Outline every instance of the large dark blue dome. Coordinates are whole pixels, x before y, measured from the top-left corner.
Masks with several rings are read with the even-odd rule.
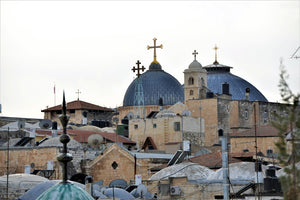
[[[147,71],[140,76],[141,83],[142,83],[144,99],[144,105],[159,105],[159,99],[162,98],[164,105],[172,105],[180,101],[184,101],[184,91],[182,85],[178,81],[178,80],[171,75],[166,72],[162,70],[160,64],[153,62],[150,66],[148,71]],[[125,94],[123,102],[123,106],[132,106],[136,104],[135,97],[135,93],[136,93],[135,89],[138,82],[137,77],[130,85],[127,90]]]
[[[260,91],[250,83],[243,79],[237,76],[230,73],[230,69],[231,67],[216,63],[214,64],[203,67],[207,70],[207,86],[211,91],[215,93],[222,94],[222,84],[226,82],[229,84],[229,92],[232,96],[233,101],[234,100],[241,100],[245,99],[245,92],[246,88],[250,88],[250,93],[249,100],[252,101],[261,101],[268,102],[268,101]]]

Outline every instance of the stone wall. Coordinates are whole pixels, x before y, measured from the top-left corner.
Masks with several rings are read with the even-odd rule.
[[[124,179],[128,183],[132,180],[134,180],[134,175],[135,163],[134,156],[117,145],[113,144],[94,160],[87,165],[86,170],[89,175],[93,177],[94,182],[101,180],[103,180],[103,185],[109,185],[112,180],[119,179]],[[143,179],[148,179],[151,175],[149,169],[162,164],[162,161],[157,162],[157,160],[151,159],[139,159],[138,157],[136,167],[136,174],[141,174]],[[167,161],[162,160],[166,163]]]
[[[231,150],[232,153],[241,152],[243,152],[244,149],[248,149],[250,153],[251,152],[255,152],[255,138],[253,137],[233,137],[235,138],[230,138]],[[274,151],[272,152],[278,152],[276,145],[275,147],[275,142],[277,142],[279,138],[280,137],[257,137],[257,149],[258,153],[260,151],[265,155],[267,155],[267,150],[270,149]]]
[[[18,148],[10,149],[9,153],[10,173],[24,173],[25,167],[25,165],[30,165],[33,163],[34,167],[31,168],[31,172],[35,169],[47,169],[47,161],[53,161],[53,166],[55,170],[55,174],[53,174],[52,178],[59,178],[60,171],[58,163],[56,158],[58,154],[58,149],[54,147],[50,147],[52,148]],[[7,157],[7,150],[2,148],[1,150],[0,148],[0,176],[6,174],[6,170],[7,164],[6,165]]]
[[[176,178],[169,178],[168,180],[152,181],[154,180],[148,181],[146,180],[142,183],[147,186],[148,191],[151,193],[158,193],[158,199],[163,200],[169,200],[173,199],[182,200],[197,200],[201,199],[208,200],[215,200],[215,195],[223,195],[223,188],[222,179],[218,182],[198,181],[189,180],[185,177],[180,177]],[[245,184],[240,183],[238,184],[232,184],[230,187],[230,193],[239,191]],[[179,187],[181,191],[180,195],[170,195],[170,189],[172,186]],[[250,193],[254,191],[250,190],[245,193]]]
[[[205,128],[203,124],[205,121],[201,120],[202,124],[200,127],[200,118],[192,117],[186,117],[176,115],[172,116],[165,116],[147,119],[134,119],[129,121],[129,135],[130,139],[137,142],[141,149],[147,137],[151,137],[155,144],[158,150],[165,151],[165,144],[172,142],[182,142],[182,135],[185,139],[190,140],[191,143],[199,145],[204,145],[204,135],[202,132],[200,135],[200,128],[203,133]],[[175,123],[179,124],[178,125],[178,129],[175,128]]]
[[[47,161],[53,161],[53,167],[55,171],[51,179],[61,179],[61,171],[60,166],[57,160],[57,157],[60,153],[60,149],[55,147],[35,147],[33,148],[11,148],[9,152],[10,168],[10,173],[24,173],[25,165],[30,165],[34,162],[34,167],[31,167],[31,173],[35,169],[47,169]],[[81,173],[81,166],[82,160],[87,159],[93,159],[97,156],[95,151],[87,151],[86,153],[81,149],[68,149],[68,151],[73,157],[72,163],[70,166],[70,173],[68,175],[69,179],[74,173]],[[6,148],[0,148],[0,176],[6,174],[6,170],[7,150]]]

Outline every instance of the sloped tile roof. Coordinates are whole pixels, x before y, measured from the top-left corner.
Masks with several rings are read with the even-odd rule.
[[[271,125],[263,125],[265,126],[260,126],[256,128],[256,136],[259,137],[278,137],[278,130]],[[255,137],[255,129],[254,127],[248,130],[235,133],[232,133],[231,132],[230,137]]]
[[[193,157],[189,159],[190,162],[197,163],[203,166],[214,169],[223,167],[222,166],[222,152],[220,151],[215,151],[217,152],[213,152],[197,156]],[[228,154],[229,158],[228,157],[228,161],[229,165],[231,163],[241,162],[241,160],[234,158],[233,157],[231,154]]]
[[[125,137],[118,135],[117,134],[117,138],[115,133],[102,132],[88,131],[78,130],[74,130],[68,129],[67,132],[75,135],[74,138],[76,140],[81,143],[87,143],[87,140],[90,135],[94,134],[98,134],[102,136],[105,139],[112,142],[117,142],[127,144],[136,144],[135,142]]]
[[[213,152],[196,156],[186,159],[182,162],[189,162],[196,163],[209,168],[212,169],[217,169],[222,167],[222,152],[220,151],[216,151],[214,152]],[[236,158],[240,157],[243,157],[239,154],[236,154],[236,155],[229,153],[229,164],[232,163],[241,162],[241,160]],[[151,171],[158,171],[168,166],[166,165],[168,164],[165,164],[161,165],[151,168]],[[247,153],[246,157],[249,156]]]
[[[72,110],[70,109],[79,110],[84,110],[82,109],[91,110],[99,110],[104,111],[113,112],[113,110],[105,107],[103,107],[93,104],[79,100],[74,100],[76,101],[68,102],[67,105],[67,110]],[[55,111],[60,111],[62,110],[62,106],[61,105],[57,105],[57,106],[52,107],[42,110],[42,112]]]

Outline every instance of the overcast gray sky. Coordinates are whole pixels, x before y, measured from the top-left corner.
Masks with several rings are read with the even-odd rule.
[[[153,57],[153,50],[147,50],[147,45],[153,45],[153,40],[156,36],[158,45],[163,44],[163,49],[157,49],[157,59],[165,70],[183,83],[183,72],[193,60],[192,52],[196,49],[199,53],[197,59],[203,66],[214,63],[214,52],[213,48],[216,43],[219,48],[218,61],[222,64],[233,66],[232,73],[243,78],[251,83],[261,91],[269,101],[275,102],[280,101],[278,86],[279,78],[279,61],[282,56],[287,70],[290,75],[288,82],[295,93],[299,92],[300,80],[300,59],[289,59],[300,45],[300,1],[170,1],[37,1],[1,1],[1,79],[0,102],[2,106],[2,116],[28,117],[42,118],[41,109],[54,105],[54,95],[53,88],[56,84],[56,104],[60,104],[62,100],[62,91],[65,90],[67,101],[77,100],[77,89],[81,90],[80,99],[92,103],[102,106],[111,107],[121,106],[126,89],[134,78],[134,74],[131,70],[138,59],[148,69]]]

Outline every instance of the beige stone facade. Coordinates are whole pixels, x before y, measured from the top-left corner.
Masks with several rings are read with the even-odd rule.
[[[120,122],[126,115],[127,117],[129,113],[134,113],[132,114],[136,115],[136,109],[138,109],[134,106],[128,106],[124,107],[119,107],[118,110],[119,113],[118,116]],[[145,105],[144,108],[145,117],[146,117],[153,111],[159,111],[161,109],[159,105]],[[165,109],[167,109],[172,105],[166,105],[162,107]]]
[[[118,179],[122,179],[128,182],[129,184],[130,180],[134,180],[135,174],[141,174],[143,179],[147,179],[151,177],[150,168],[160,165],[164,163],[168,162],[169,159],[160,159],[150,158],[144,157],[146,158],[141,158],[137,157],[136,162],[135,161],[134,153],[129,152],[123,148],[116,144],[114,144],[109,147],[100,155],[95,159],[88,164],[86,168],[87,174],[93,177],[94,181],[95,182],[103,179],[103,185],[109,185],[111,181]]]
[[[232,153],[239,152],[244,152],[242,151],[246,149],[250,152],[254,152],[256,151],[255,146],[255,137],[236,137],[234,138],[230,138],[231,150]],[[258,137],[256,138],[257,142],[257,151],[260,152],[261,152],[265,155],[267,155],[267,150],[271,150],[274,152],[278,152],[278,150],[276,146],[275,147],[275,142],[277,142],[279,138],[280,137]]]
[[[53,168],[55,172],[51,177],[51,179],[60,179],[61,177],[61,171],[56,157],[57,157],[59,153],[59,149],[55,147],[50,147],[48,148],[34,148],[10,149],[9,154],[9,169],[10,173],[14,174],[17,173],[24,173],[25,167],[25,165],[31,165],[31,172],[35,169],[47,169],[47,161],[53,161]],[[7,150],[5,149],[1,149],[0,152],[0,156],[1,160],[0,165],[0,176],[6,174],[7,168]]]
[[[195,60],[190,64],[189,68],[184,70],[184,93],[185,101],[193,99],[202,99],[206,97],[207,74],[206,70],[202,68],[201,64],[196,60]]]
[[[137,142],[139,150],[142,148],[147,138],[151,137],[157,148],[154,150],[166,151],[166,143],[182,143],[183,140],[189,140],[191,144],[203,146],[204,142],[204,135],[205,129],[204,124],[204,120],[200,120],[200,118],[181,115],[185,107],[182,103],[178,103],[166,110],[159,112],[156,116],[152,118],[140,119],[133,119],[129,121],[129,135],[130,139]],[[175,113],[171,111],[175,111]]]

